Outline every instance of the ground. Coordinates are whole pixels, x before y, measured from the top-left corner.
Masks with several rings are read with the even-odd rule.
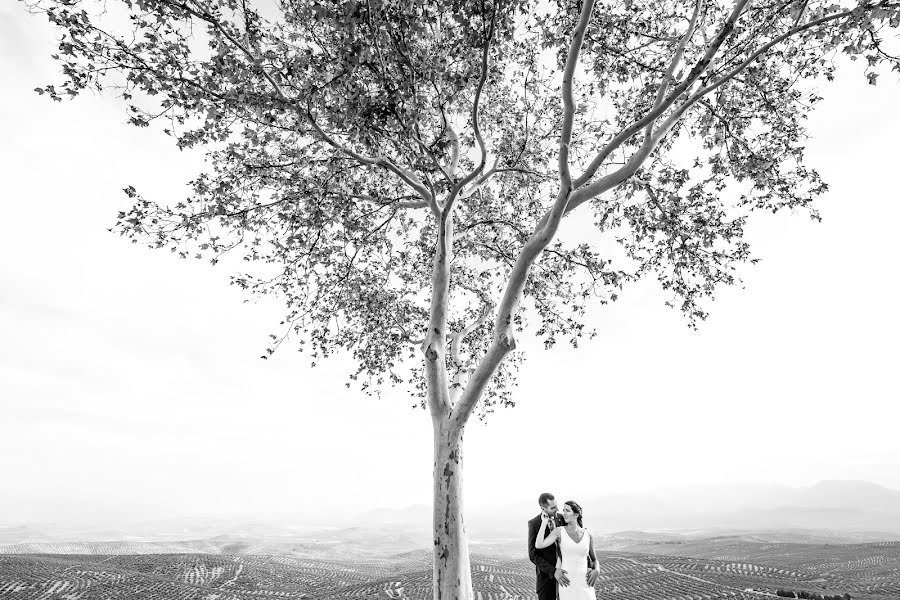
[[[0,554],[0,598],[20,600],[105,600],[109,598],[151,600],[243,600],[263,598],[342,600],[354,598],[431,599],[431,554],[424,550],[378,557],[370,554],[354,555],[349,548],[315,551],[299,547],[268,555],[241,553],[201,554]],[[598,600],[696,600],[773,598],[776,589],[802,590],[824,594],[849,594],[854,600],[895,600],[900,597],[900,542],[856,544],[799,544],[760,542],[724,537],[681,543],[664,542],[636,544],[626,550],[598,552],[601,575],[596,587]],[[507,548],[486,546],[472,554],[473,580],[477,600],[533,599],[534,568],[524,556],[517,556]]]

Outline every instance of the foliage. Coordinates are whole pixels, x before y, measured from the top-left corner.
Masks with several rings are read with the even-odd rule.
[[[427,342],[436,307],[446,299],[446,351],[437,352],[459,393],[475,366],[491,357],[482,411],[510,400],[519,354],[492,353],[504,327],[533,330],[549,346],[595,334],[585,323],[589,306],[615,300],[624,283],[653,274],[692,325],[706,317],[705,303],[720,285],[735,283],[737,266],[753,259],[742,233],[752,211],[804,210],[818,219],[812,202],[828,188],[818,173],[804,162],[805,118],[820,98],[813,83],[832,79],[839,56],[862,60],[869,83],[900,63],[886,48],[887,34],[900,23],[897,2],[833,3],[814,0],[738,3],[638,0],[598,2],[483,0],[283,0],[275,6],[252,6],[245,0],[121,0],[107,4],[76,0],[42,0],[31,7],[59,27],[62,82],[37,89],[55,100],[91,89],[113,92],[126,101],[133,126],[160,125],[181,148],[205,147],[211,167],[191,182],[191,197],[180,203],[157,203],[126,187],[134,206],[120,214],[116,230],[137,242],[217,263],[225,253],[238,252],[249,264],[231,282],[253,293],[280,295],[287,315],[267,354],[290,335],[316,362],[340,349],[353,353],[363,388],[405,384],[425,397],[426,383],[415,348]],[[596,225],[586,239],[555,240],[556,221],[589,201]],[[435,265],[445,243],[450,261],[446,298],[442,298]],[[514,283],[522,273],[523,312]]]

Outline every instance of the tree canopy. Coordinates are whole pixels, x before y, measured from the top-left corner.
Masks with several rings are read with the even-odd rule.
[[[514,332],[529,327],[549,345],[592,335],[583,318],[590,303],[614,301],[625,282],[652,274],[692,324],[706,316],[704,303],[720,285],[734,283],[736,266],[753,259],[742,233],[753,210],[803,209],[817,219],[812,201],[828,188],[817,171],[804,163],[805,118],[820,97],[814,82],[831,78],[841,55],[862,60],[869,83],[900,62],[885,46],[885,32],[900,25],[897,5],[887,1],[861,3],[664,1],[586,2],[491,1],[291,0],[256,7],[244,0],[125,0],[114,3],[50,0],[33,5],[59,27],[63,82],[37,90],[56,99],[90,89],[112,91],[126,101],[132,125],[160,125],[183,148],[206,147],[211,167],[192,182],[186,201],[147,199],[128,186],[134,207],[119,214],[118,231],[136,241],[216,263],[227,252],[238,252],[251,264],[231,282],[255,293],[278,293],[286,302],[286,316],[267,353],[289,336],[317,362],[340,348],[353,353],[364,388],[405,383],[424,397],[426,383],[413,349],[426,339],[434,301],[434,244],[444,230],[450,243],[446,313],[449,350],[444,357],[450,376],[467,374],[490,350],[500,305],[520,302],[503,295],[530,239],[542,231],[551,237],[532,257],[520,286],[525,310],[506,311]],[[516,356],[498,362],[481,407],[508,402]],[[596,225],[591,239],[554,240],[558,220],[575,211]]]

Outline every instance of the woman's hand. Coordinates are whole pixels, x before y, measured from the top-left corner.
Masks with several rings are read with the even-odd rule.
[[[554,537],[558,530],[554,530],[547,534],[547,526],[549,517],[544,513],[542,511],[541,520],[541,525],[537,534],[535,542],[535,549],[542,549],[548,547],[557,539]]]

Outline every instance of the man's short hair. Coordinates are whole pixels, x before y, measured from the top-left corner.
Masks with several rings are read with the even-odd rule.
[[[546,492],[539,495],[539,506],[543,507],[547,506],[549,502],[555,500],[555,498],[553,494]]]

